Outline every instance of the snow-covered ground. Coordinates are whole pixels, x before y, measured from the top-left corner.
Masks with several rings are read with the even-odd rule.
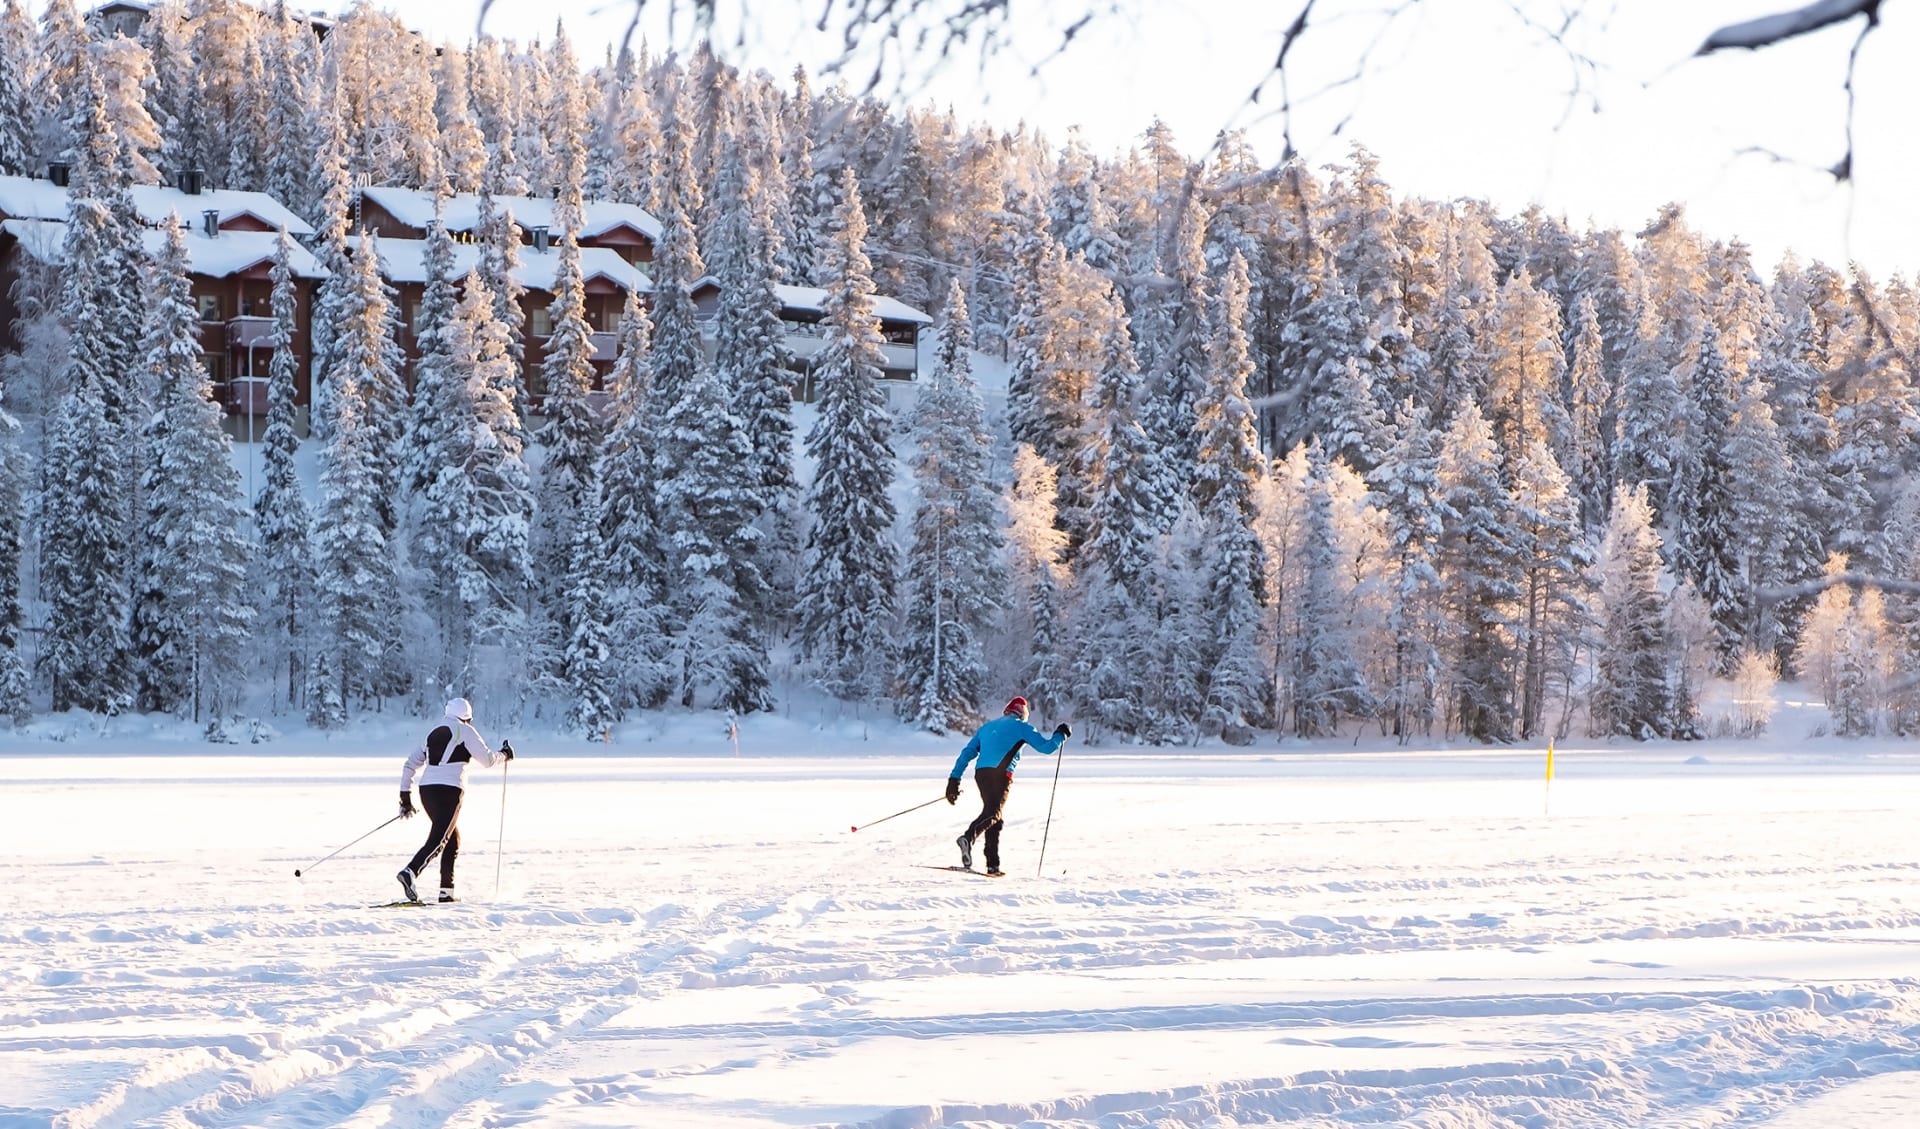
[[[943,873],[974,793],[853,834],[849,827],[936,796],[958,743],[880,728],[748,724],[739,759],[709,716],[696,729],[606,750],[531,741],[508,773],[476,771],[464,818],[459,905],[380,910],[426,823],[395,823],[297,881],[292,874],[392,814],[401,750],[298,736],[212,755],[157,740],[11,742],[0,765],[0,1126],[438,1127],[443,1125],[742,1129],[791,1126],[936,1127],[1528,1126],[1893,1125],[1920,1107],[1919,753],[1891,742],[1562,748],[1549,796],[1539,751],[1068,750],[1042,871],[1036,874],[1054,762],[1029,754],[1011,800],[1004,880]]]

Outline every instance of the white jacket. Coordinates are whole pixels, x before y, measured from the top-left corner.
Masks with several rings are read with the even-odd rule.
[[[471,723],[448,717],[432,730],[404,764],[400,785],[402,791],[411,790],[417,775],[420,785],[448,785],[464,788],[466,771],[470,761],[477,761],[485,767],[492,767],[503,759],[487,744]]]

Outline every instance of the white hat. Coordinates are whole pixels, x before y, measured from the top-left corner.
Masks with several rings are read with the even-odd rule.
[[[448,701],[445,708],[445,714],[448,718],[462,722],[472,722],[472,708],[467,699],[457,697]]]

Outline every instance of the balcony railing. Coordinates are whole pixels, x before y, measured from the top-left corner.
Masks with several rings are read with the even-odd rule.
[[[274,319],[269,317],[244,316],[231,319],[226,323],[228,349],[272,348],[275,325]]]
[[[215,386],[215,397],[228,415],[264,416],[268,409],[268,381],[262,378],[243,377],[230,380]]]

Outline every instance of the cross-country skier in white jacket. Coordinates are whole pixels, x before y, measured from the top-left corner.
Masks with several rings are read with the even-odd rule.
[[[415,811],[410,792],[418,776],[421,805],[432,823],[427,840],[397,877],[409,902],[420,902],[414,881],[437,853],[440,857],[439,902],[455,902],[454,873],[459,845],[458,820],[468,764],[476,760],[487,768],[514,758],[510,742],[505,742],[497,753],[489,748],[472,724],[472,708],[465,698],[454,698],[447,703],[444,718],[404,763],[399,797],[400,815],[411,818]]]

